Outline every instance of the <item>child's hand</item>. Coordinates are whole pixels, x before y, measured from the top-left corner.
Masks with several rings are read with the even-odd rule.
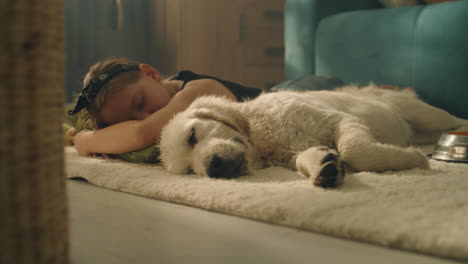
[[[108,154],[100,153],[93,153],[89,151],[89,138],[93,136],[93,131],[87,130],[83,130],[76,134],[73,139],[75,148],[79,154],[83,156],[100,157],[105,158],[103,159],[111,158],[112,156]]]
[[[83,130],[76,134],[74,138],[74,142],[75,148],[80,155],[83,156],[89,156],[93,153],[90,152],[88,147],[89,139],[93,134],[93,131],[87,130]]]

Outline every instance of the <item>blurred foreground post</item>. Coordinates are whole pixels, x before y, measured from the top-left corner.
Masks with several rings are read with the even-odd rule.
[[[43,264],[68,263],[68,228],[67,207],[63,159],[63,142],[61,128],[63,118],[64,86],[64,37],[63,0],[43,0],[39,1],[19,0],[0,0],[0,264],[19,264],[28,263]]]

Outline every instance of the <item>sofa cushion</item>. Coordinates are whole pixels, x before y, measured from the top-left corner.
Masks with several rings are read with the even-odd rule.
[[[316,37],[316,74],[337,76],[346,82],[352,82],[364,85],[372,81],[378,84],[390,84],[403,87],[410,86],[414,87],[423,100],[433,105],[444,109],[460,117],[468,118],[468,108],[466,104],[468,97],[468,36],[465,32],[468,25],[468,0],[427,6],[357,11],[343,13],[326,18],[319,24]]]
[[[284,27],[285,47],[285,76],[287,80],[293,79],[310,74],[315,74],[315,64],[314,60],[315,54],[315,35],[317,27],[321,20],[329,16],[336,14],[356,10],[371,9],[382,8],[381,4],[376,0],[354,0],[350,1],[336,0],[287,0],[285,6]]]

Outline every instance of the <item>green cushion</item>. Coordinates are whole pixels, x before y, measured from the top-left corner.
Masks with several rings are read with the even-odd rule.
[[[160,152],[158,147],[156,145],[152,145],[145,148],[138,150],[122,154],[112,155],[114,157],[128,162],[137,163],[160,163],[159,156]],[[74,128],[78,131],[85,130],[83,129],[93,130],[94,127],[92,121],[85,111],[81,112],[84,117],[78,120],[78,115],[74,115],[72,116],[68,115],[68,110],[70,110],[70,106],[65,107],[65,114],[63,126],[62,125],[64,136],[69,128]]]

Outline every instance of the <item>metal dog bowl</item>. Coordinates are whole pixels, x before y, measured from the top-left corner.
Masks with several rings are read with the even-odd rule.
[[[448,132],[443,134],[440,138],[436,146],[432,155],[432,158],[437,160],[455,162],[459,162],[468,163],[468,131],[462,131],[458,132]]]

